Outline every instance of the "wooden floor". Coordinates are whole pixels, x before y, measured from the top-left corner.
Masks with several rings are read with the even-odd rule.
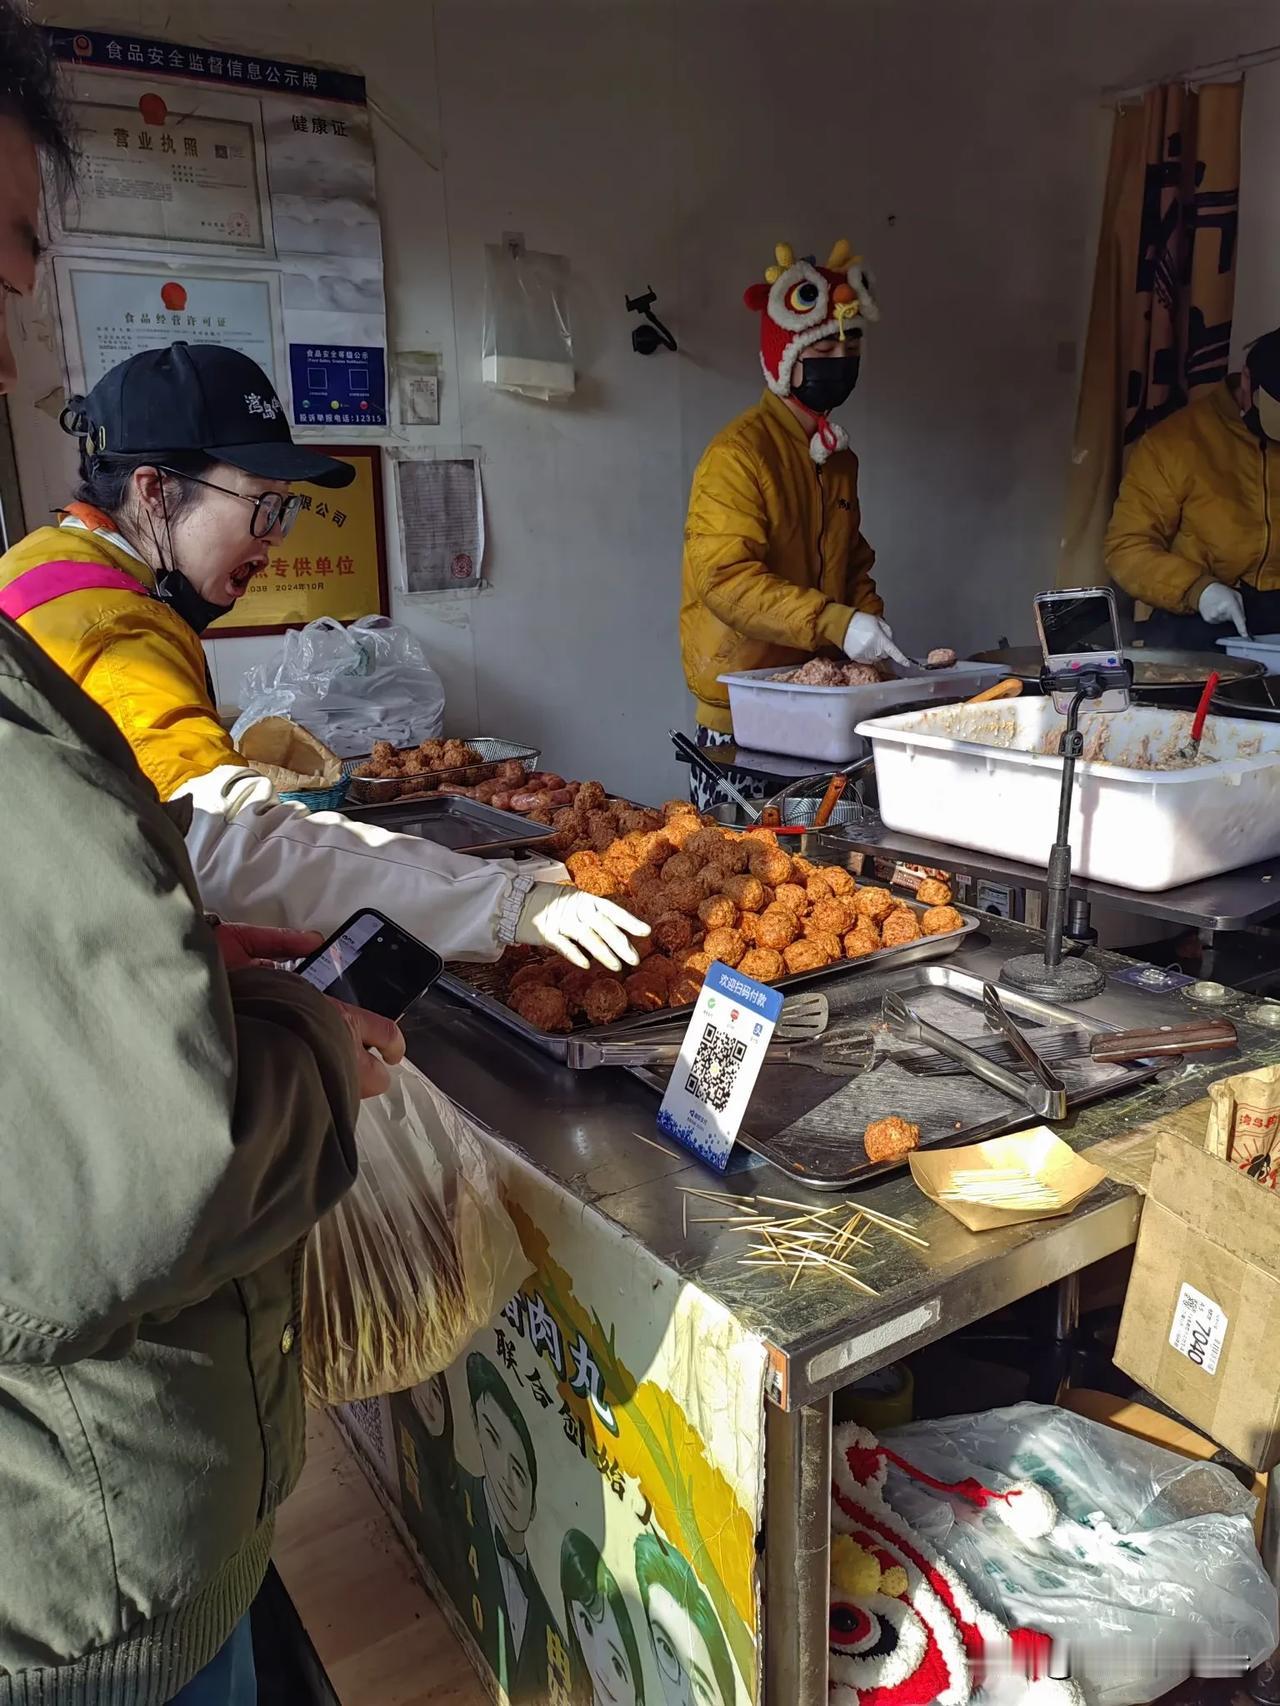
[[[407,1552],[349,1450],[327,1417],[309,1412],[308,1461],[301,1484],[279,1517],[274,1560],[342,1706],[488,1706],[488,1698],[450,1629],[414,1571]]]

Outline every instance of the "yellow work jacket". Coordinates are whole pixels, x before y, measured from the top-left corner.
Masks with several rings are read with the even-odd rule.
[[[93,588],[65,593],[20,617],[19,624],[118,725],[163,801],[187,783],[225,764],[244,764],[218,719],[208,690],[202,644],[190,626],[164,602],[123,589]],[[87,562],[121,570],[137,580],[146,593],[154,593],[154,576],[143,562],[104,532],[65,525],[37,529],[0,557],[0,589],[28,570],[49,562]]]
[[[809,455],[809,434],[782,400],[766,390],[761,402],[730,424],[710,443],[694,474],[685,533],[680,631],[685,678],[696,700],[698,722],[722,733],[731,731],[727,689],[716,680],[722,674],[802,663],[816,653],[838,654],[854,612],[881,615],[884,607],[870,574],[875,554],[861,534],[857,458],[848,450],[837,451],[820,467]]]
[[[1195,614],[1202,591],[1214,581],[1266,590],[1280,586],[1280,447],[1260,441],[1245,425],[1229,380],[1150,429],[1133,447],[1104,542],[1106,566],[1113,579],[1133,597],[1161,610]]]

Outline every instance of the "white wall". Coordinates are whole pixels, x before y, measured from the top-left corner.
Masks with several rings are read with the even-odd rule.
[[[1240,198],[1241,220],[1232,347],[1233,365],[1238,367],[1246,344],[1280,324],[1280,60],[1251,69],[1246,75],[1241,140],[1242,153]]]
[[[558,768],[657,798],[677,784],[664,730],[689,718],[676,645],[681,528],[690,471],[708,437],[759,392],[754,326],[740,299],[779,239],[820,250],[847,233],[877,271],[885,317],[869,338],[862,385],[845,415],[863,464],[863,501],[891,619],[910,648],[1030,637],[1030,593],[1052,576],[1075,394],[1074,357],[1094,240],[1099,90],[1265,45],[1275,29],[1271,0],[790,0],[368,0],[356,16],[346,0],[227,0],[216,12],[191,0],[107,4],[47,5],[47,16],[352,65],[367,72],[372,100],[392,121],[376,128],[393,344],[441,352],[443,421],[419,441],[482,446],[490,543],[485,595],[398,605],[446,676],[453,728],[536,738]],[[510,229],[571,259],[580,392],[571,404],[543,406],[483,391],[478,374],[483,245]],[[61,497],[57,430],[17,408],[29,519]],[[623,297],[652,284],[681,353],[635,357]],[[213,648],[221,696],[234,700],[245,659],[271,642],[219,641]],[[28,392],[53,388],[48,360],[29,362]]]

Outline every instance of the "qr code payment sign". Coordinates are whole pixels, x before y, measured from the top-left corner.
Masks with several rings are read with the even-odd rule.
[[[742,1122],[784,999],[780,993],[717,962],[711,967],[698,1000],[658,1116],[659,1129],[722,1171]]]
[[[708,1022],[703,1032],[686,1085],[690,1095],[704,1102],[718,1113],[727,1107],[737,1080],[739,1069],[747,1054],[746,1042]]]

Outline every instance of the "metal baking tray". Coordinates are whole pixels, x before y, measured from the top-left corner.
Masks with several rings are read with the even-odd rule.
[[[972,1143],[1040,1123],[1029,1108],[972,1076],[918,1077],[893,1064],[890,1052],[879,1065],[835,1089],[830,1075],[788,1065],[764,1066],[758,1078],[739,1143],[797,1182],[818,1191],[838,1191],[905,1167],[907,1160],[869,1163],[860,1137],[869,1121],[895,1114],[921,1127],[920,1149]],[[918,964],[870,978],[850,980],[827,991],[832,1010],[826,1038],[834,1040],[868,1028],[879,1028],[884,993],[895,990],[925,1017],[960,1039],[990,1035],[982,1015],[983,978],[946,965]],[[1154,1076],[1159,1064],[1099,1065],[1083,1060],[1053,1063],[1068,1088],[1068,1111],[1127,1089]],[[1118,1029],[1084,1010],[1037,999],[1000,987],[1001,1000],[1034,1044],[1036,1026],[1069,1024],[1094,1033]],[[638,1068],[635,1075],[662,1092],[668,1075]],[[920,1046],[900,1043],[885,1033],[889,1050]]]
[[[369,760],[372,754],[359,755],[344,761],[343,770],[350,780],[349,801],[360,805],[383,804],[403,798],[422,798],[444,786],[473,786],[492,778],[496,766],[502,762],[517,761],[523,765],[527,776],[535,771],[541,756],[540,750],[490,737],[460,737],[463,743],[477,753],[479,762],[471,765],[421,773],[419,788],[411,794],[401,792],[410,778],[355,777],[354,771]]]
[[[399,801],[344,814],[405,834],[418,836],[458,853],[488,855],[538,847],[555,834],[551,828],[469,798],[452,795],[429,794],[412,800]]]
[[[948,934],[928,937],[901,947],[883,949],[858,959],[838,961],[816,971],[789,975],[779,979],[775,987],[788,991],[843,977],[859,981],[879,971],[902,968],[947,957],[983,925],[980,917],[957,907],[965,921],[962,929]],[[453,962],[447,965],[438,985],[563,1064],[567,1064],[569,1036],[546,1033],[531,1026],[502,1001],[496,967]],[[604,1041],[625,1037],[654,1024],[688,1019],[693,1010],[693,1003],[654,1012],[627,1016],[608,1026],[575,1028],[573,1037]],[[927,909],[909,897],[895,897],[918,914]]]

